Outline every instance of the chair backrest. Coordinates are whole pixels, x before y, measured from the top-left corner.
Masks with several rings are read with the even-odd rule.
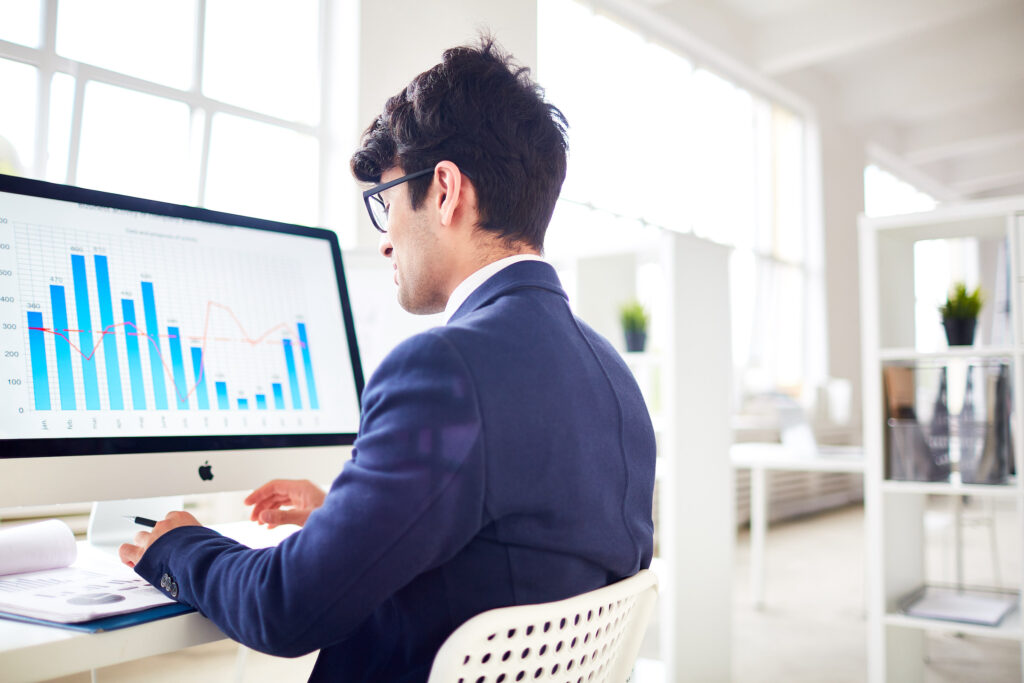
[[[505,683],[547,681],[578,683],[624,682],[628,679],[657,599],[657,577],[649,570],[641,570],[638,574],[606,587],[557,602],[499,608],[482,613],[467,621],[448,637],[436,655],[428,683]]]

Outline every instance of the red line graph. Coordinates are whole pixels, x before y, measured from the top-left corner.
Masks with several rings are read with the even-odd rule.
[[[202,358],[198,377],[183,396],[173,377],[173,371],[168,365],[157,342],[157,338],[161,337],[171,339],[174,335],[150,335],[140,330],[135,323],[129,322],[115,323],[99,331],[66,329],[62,331],[43,327],[28,327],[29,330],[41,331],[64,339],[85,360],[92,360],[106,335],[116,334],[116,328],[122,328],[126,336],[146,337],[152,347],[151,352],[155,351],[164,370],[181,402],[187,400],[204,380],[207,344],[211,341],[224,342],[238,342],[246,344],[253,348],[263,343],[277,345],[279,341],[267,341],[267,337],[277,330],[289,328],[286,323],[279,323],[269,328],[256,337],[251,337],[231,307],[212,301],[207,301],[202,337],[188,337],[201,342]],[[241,338],[217,337],[209,338],[209,329],[212,310],[216,308],[226,312],[231,318],[242,334]],[[83,332],[100,335],[100,342],[96,343],[87,354],[69,338],[68,334]],[[295,333],[292,343],[301,350],[305,346]],[[130,326],[134,331],[128,332]]]

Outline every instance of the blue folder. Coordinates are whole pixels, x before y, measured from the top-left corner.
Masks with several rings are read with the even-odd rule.
[[[24,616],[0,611],[0,618],[84,632],[95,633],[110,631],[195,611],[195,609],[182,603],[162,605],[139,611],[106,617],[78,623],[64,623]]]

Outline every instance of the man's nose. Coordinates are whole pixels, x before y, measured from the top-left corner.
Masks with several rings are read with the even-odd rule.
[[[393,248],[387,233],[385,233],[380,236],[378,249],[382,256],[386,258],[390,258]]]

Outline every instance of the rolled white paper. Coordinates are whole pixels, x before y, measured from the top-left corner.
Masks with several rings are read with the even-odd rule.
[[[15,526],[0,529],[0,575],[46,570],[69,566],[75,561],[77,554],[76,542],[72,531],[64,521],[52,519],[46,521]]]

